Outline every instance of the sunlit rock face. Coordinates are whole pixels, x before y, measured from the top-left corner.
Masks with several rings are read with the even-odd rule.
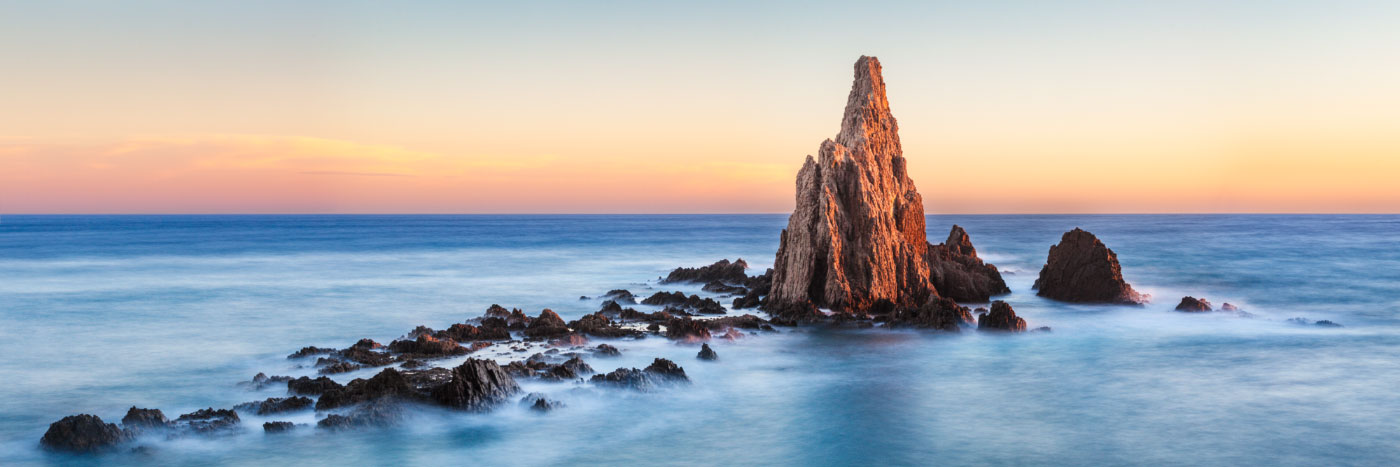
[[[907,175],[896,122],[890,111],[878,59],[863,56],[855,63],[855,77],[838,135],[821,143],[816,159],[809,155],[796,180],[796,207],[782,236],[775,263],[769,309],[781,314],[788,310],[811,310],[809,304],[841,311],[862,311],[884,298],[899,306],[916,307],[937,295],[930,281],[923,204],[912,180]]]

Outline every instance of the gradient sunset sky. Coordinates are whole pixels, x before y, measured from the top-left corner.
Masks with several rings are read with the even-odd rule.
[[[855,61],[862,54],[880,57],[911,173],[930,213],[1380,212],[1400,210],[1400,2],[1200,1],[1142,2],[528,2],[105,2],[0,2],[0,213],[778,213],[792,210],[794,177],[804,158],[837,132]]]

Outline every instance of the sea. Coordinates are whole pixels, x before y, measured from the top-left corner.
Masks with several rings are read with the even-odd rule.
[[[591,388],[587,383],[523,381],[524,391],[546,393],[566,406],[541,414],[510,402],[486,414],[416,408],[400,427],[330,432],[314,428],[315,411],[267,417],[244,413],[239,428],[218,436],[145,437],[104,455],[74,455],[43,451],[38,442],[51,422],[83,412],[117,423],[131,406],[162,409],[167,416],[281,396],[280,386],[254,390],[242,384],[257,374],[315,376],[316,368],[286,356],[304,346],[347,347],[363,337],[386,343],[422,324],[438,329],[479,316],[493,303],[535,314],[548,307],[570,320],[599,309],[603,292],[625,288],[640,296],[671,289],[713,297],[697,284],[662,285],[657,280],[674,268],[743,258],[755,276],[771,266],[787,215],[226,215],[118,216],[4,215],[0,217],[0,465],[1090,465],[1095,466],[1400,465],[1400,215],[929,215],[929,241],[940,243],[954,223],[967,229],[981,257],[999,266],[1012,292],[1003,297],[1032,326],[1053,330],[1010,335],[805,326],[711,342],[719,361],[697,360],[698,347],[657,338],[591,341],[620,347],[622,357],[587,359],[596,370],[645,366],[658,356],[681,364],[693,384],[647,393]],[[1075,226],[1091,231],[1118,254],[1126,280],[1153,299],[1143,307],[1065,304],[1038,298],[1031,287],[1051,245]],[[1247,314],[1173,312],[1186,295],[1237,305]],[[306,424],[285,434],[265,434],[260,425],[271,419]],[[333,376],[341,383],[377,372],[367,369]]]

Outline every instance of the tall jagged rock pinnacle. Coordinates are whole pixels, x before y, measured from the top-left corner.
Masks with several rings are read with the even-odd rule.
[[[837,138],[821,143],[817,159],[809,156],[797,176],[796,208],[782,237],[775,264],[769,309],[782,310],[809,304],[840,310],[864,310],[883,298],[900,306],[917,307],[935,295],[925,254],[928,248],[922,199],[906,172],[896,121],[890,111],[878,59],[862,56],[855,65],[855,77]]]

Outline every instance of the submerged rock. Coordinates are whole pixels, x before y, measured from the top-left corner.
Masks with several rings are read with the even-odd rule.
[[[91,414],[80,414],[66,417],[51,424],[40,440],[41,446],[50,450],[81,453],[88,453],[106,450],[131,439],[130,435],[115,424],[103,422],[101,418]]]
[[[635,368],[620,368],[610,373],[595,375],[590,379],[590,383],[601,386],[631,389],[643,392],[647,392],[663,386],[689,384],[690,381],[683,369],[670,360],[658,358],[644,370],[639,370]]]
[[[279,433],[289,431],[295,428],[295,426],[292,422],[284,421],[270,421],[263,424],[264,433]]]
[[[463,410],[480,411],[487,410],[514,394],[519,392],[520,388],[514,379],[494,361],[488,360],[469,359],[461,365],[453,369],[451,381],[432,390],[430,398],[442,405]]]
[[[330,348],[323,348],[312,346],[307,346],[292,354],[288,355],[287,359],[295,359],[307,357],[315,355],[335,353],[338,350]]]
[[[235,407],[235,409],[251,411],[258,415],[264,415],[309,409],[313,407],[314,401],[310,398],[298,396],[275,398],[269,398],[263,401],[246,403]]]
[[[1199,299],[1189,296],[1187,296],[1182,298],[1180,303],[1175,307],[1175,311],[1190,312],[1209,312],[1214,310],[1211,305],[1206,299]],[[1223,307],[1221,311],[1226,311]]]
[[[713,361],[718,359],[717,353],[707,344],[702,344],[702,348],[697,355],[697,358],[701,360]]]
[[[681,282],[702,283],[714,282],[729,283],[741,283],[747,280],[745,270],[749,267],[743,259],[737,259],[732,263],[726,258],[710,265],[697,268],[676,268],[660,283],[677,283]]]
[[[621,355],[620,351],[615,347],[611,345],[607,344],[599,344],[595,349],[595,354],[599,356],[610,357],[615,357]]]
[[[231,429],[241,421],[235,410],[206,408],[190,413],[181,415],[175,420],[174,425],[188,428],[197,433],[209,433]]]
[[[767,307],[774,314],[801,320],[812,318],[808,308],[824,307],[839,311],[863,311],[882,298],[904,307],[918,307],[935,294],[926,255],[928,248],[922,199],[908,175],[895,120],[890,111],[878,59],[862,56],[855,65],[855,77],[837,137],[822,143],[816,158],[809,156],[796,177],[796,207],[782,236],[775,262],[772,288]]]
[[[1024,319],[1016,316],[1011,306],[1003,301],[996,301],[991,303],[991,311],[978,317],[978,331],[993,331],[1022,332],[1027,329],[1027,325]]]
[[[529,393],[520,400],[519,405],[538,412],[547,412],[564,407],[563,403],[559,401],[548,400],[544,394],[540,393]]]
[[[394,397],[386,397],[359,405],[345,414],[331,414],[317,423],[317,428],[335,431],[357,428],[380,427],[387,427],[397,425],[403,420],[403,411],[401,402]]]
[[[1091,233],[1077,228],[1064,234],[1059,244],[1050,248],[1047,261],[1033,287],[1038,290],[1039,296],[1066,302],[1123,304],[1141,304],[1147,299],[1137,292],[1123,279],[1117,255]]]
[[[615,289],[608,292],[600,298],[607,300],[615,301],[620,304],[637,304],[634,296],[630,291],[623,289]]]

